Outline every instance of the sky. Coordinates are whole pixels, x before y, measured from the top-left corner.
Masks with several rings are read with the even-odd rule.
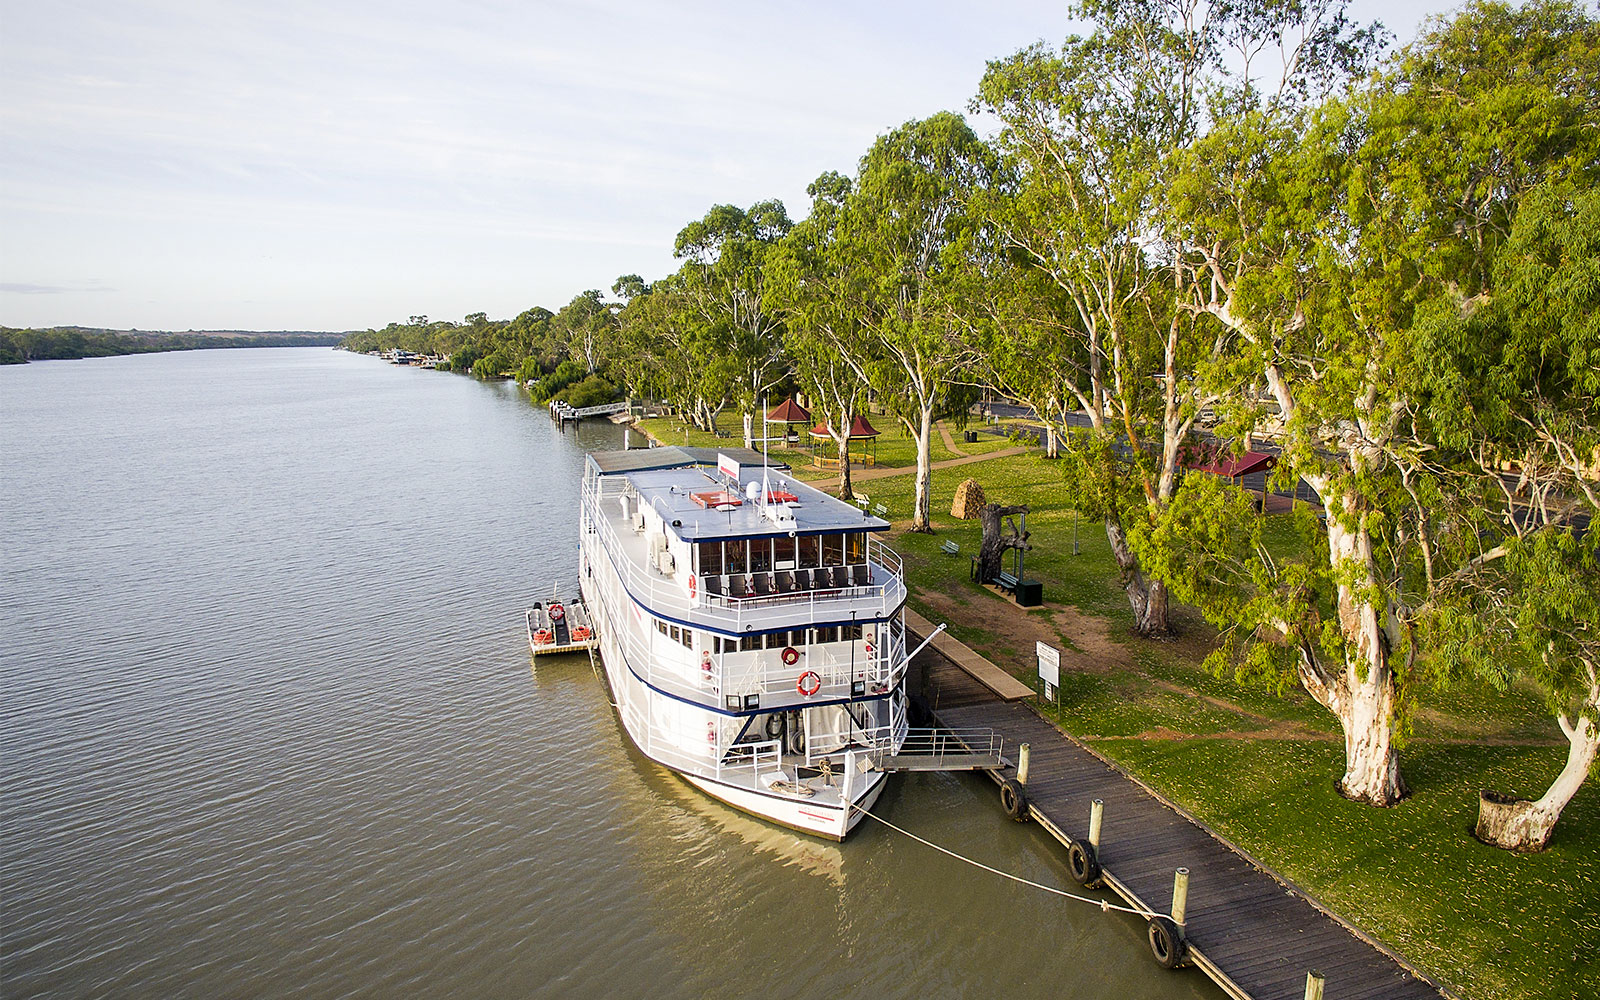
[[[921,0],[772,2],[457,0],[448,3],[399,0],[0,0],[0,326],[70,325],[143,330],[353,330],[424,315],[458,320],[475,311],[506,319],[538,304],[555,310],[578,294],[634,272],[651,281],[674,270],[673,237],[714,205],[780,198],[797,219],[807,210],[806,184],[828,169],[850,174],[875,136],[905,121],[967,106],[988,60],[1071,32],[1064,2]],[[1403,44],[1426,16],[1454,8],[1443,0],[1353,0],[1356,17],[1382,20]]]

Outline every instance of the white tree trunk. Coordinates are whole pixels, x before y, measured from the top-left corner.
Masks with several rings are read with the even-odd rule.
[[[1485,789],[1480,796],[1480,812],[1474,834],[1481,840],[1498,847],[1521,852],[1538,852],[1546,848],[1562,812],[1584,781],[1600,752],[1600,725],[1586,716],[1580,716],[1574,725],[1563,715],[1557,720],[1570,743],[1566,764],[1554,782],[1540,799],[1532,802],[1510,798]]]
[[[1134,632],[1145,637],[1166,635],[1170,632],[1168,591],[1164,582],[1146,577],[1143,573],[1137,557],[1128,544],[1125,530],[1115,517],[1105,517],[1105,528],[1108,540],[1125,592],[1135,619]]]
[[[753,416],[750,412],[746,412],[743,416],[744,448],[749,449],[754,449],[753,422]]]
[[[1342,566],[1355,572],[1342,574],[1337,593],[1337,613],[1348,650],[1338,674],[1323,669],[1309,646],[1301,649],[1300,678],[1305,689],[1339,719],[1345,738],[1346,770],[1337,787],[1346,798],[1385,807],[1399,802],[1408,792],[1399,771],[1399,755],[1393,744],[1393,721],[1396,704],[1395,680],[1390,662],[1390,644],[1384,628],[1384,612],[1362,596],[1373,584],[1370,574],[1370,539],[1364,530],[1346,531],[1335,517],[1329,519],[1330,558],[1336,571]]]
[[[913,517],[910,530],[916,532],[931,532],[931,437],[933,424],[931,407],[923,406],[920,410],[920,418],[917,436],[917,463]]]

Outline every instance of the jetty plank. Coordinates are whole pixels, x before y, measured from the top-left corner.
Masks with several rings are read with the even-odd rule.
[[[1109,885],[1131,902],[1159,915],[1171,910],[1174,869],[1186,866],[1190,872],[1185,934],[1194,963],[1230,992],[1257,1000],[1302,1000],[1308,970],[1324,974],[1328,1000],[1382,997],[1398,1000],[1437,1000],[1443,992],[1398,959],[1315,905],[1299,890],[1263,868],[1194,819],[1053,726],[1019,700],[1004,700],[995,678],[979,679],[961,643],[943,634],[912,664],[921,679],[921,699],[938,724],[950,729],[991,728],[1004,738],[1009,766],[989,772],[996,782],[1015,777],[1015,747],[1030,743],[1030,775],[1027,792],[1031,810],[1057,838],[1086,838],[1092,799],[1105,803],[1099,857]],[[925,637],[933,626],[907,610],[907,630]]]

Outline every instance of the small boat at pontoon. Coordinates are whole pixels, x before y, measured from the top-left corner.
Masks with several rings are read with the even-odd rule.
[[[901,559],[874,537],[890,528],[889,522],[795,480],[754,452],[726,453],[672,447],[590,454],[581,491],[580,584],[621,722],[640,751],[707,793],[737,808],[808,833],[841,840],[875,802],[886,784],[885,762],[899,752],[908,734],[904,608],[907,593]]]
[[[537,601],[526,613],[527,636],[532,655],[581,652],[597,649],[598,640],[586,606],[580,597],[567,602],[552,601],[548,605]]]

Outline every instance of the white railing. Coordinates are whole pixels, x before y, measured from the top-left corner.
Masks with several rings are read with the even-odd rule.
[[[743,597],[707,594],[701,577],[697,577],[694,596],[687,593],[687,584],[660,572],[659,568],[628,554],[635,548],[645,555],[645,544],[629,529],[626,537],[617,530],[622,517],[606,513],[603,503],[633,492],[626,480],[619,477],[591,477],[584,482],[583,493],[584,531],[594,533],[600,538],[599,555],[610,560],[632,596],[654,612],[699,626],[742,635],[746,630],[795,627],[817,621],[842,621],[851,618],[884,618],[900,606],[905,597],[903,564],[898,554],[872,537],[868,539],[867,555],[872,584]]]
[[[719,758],[716,769],[716,777],[734,777],[746,772],[753,778],[778,770],[781,762],[781,752],[778,742],[774,740],[755,743],[734,744]]]
[[[636,676],[652,687],[691,702],[721,710],[727,695],[759,694],[761,709],[777,710],[852,696],[854,682],[862,682],[864,695],[886,694],[900,683],[907,665],[904,630],[893,626],[877,628],[870,655],[867,640],[852,640],[856,652],[853,661],[847,646],[836,644],[806,646],[796,664],[782,663],[782,649],[732,651],[710,655],[710,669],[706,670],[704,654],[660,635],[652,621],[637,623],[628,608],[615,606],[616,593],[603,585],[600,590],[613,642],[618,643]],[[818,674],[818,690],[808,697],[799,690],[798,678],[807,671]]]

